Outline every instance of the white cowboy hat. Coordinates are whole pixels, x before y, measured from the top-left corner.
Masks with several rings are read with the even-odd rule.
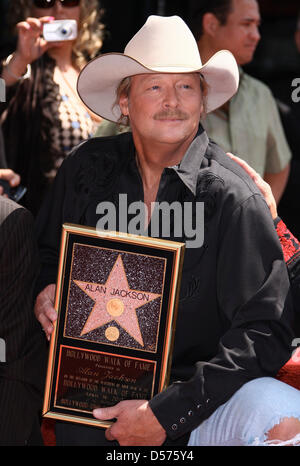
[[[147,20],[143,27],[138,31],[125,47],[124,54],[118,53],[109,53],[99,56],[88,63],[80,73],[77,84],[77,91],[84,104],[92,111],[105,119],[115,122],[119,120],[121,113],[118,105],[114,105],[117,97],[116,92],[119,84],[124,78],[135,75],[149,73],[182,73],[201,72],[209,86],[207,98],[207,112],[211,112],[225,103],[235,94],[238,88],[239,76],[238,67],[235,59],[231,52],[224,50],[218,52],[203,66],[197,44],[190,30],[184,21],[179,16],[164,17],[151,15]]]

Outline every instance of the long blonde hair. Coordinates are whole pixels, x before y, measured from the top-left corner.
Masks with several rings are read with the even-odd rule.
[[[95,57],[100,51],[102,47],[105,29],[104,25],[101,21],[103,14],[103,9],[99,8],[99,0],[81,0],[80,5],[80,20],[78,36],[73,46],[72,59],[74,66],[80,69],[91,59]],[[22,21],[31,15],[31,2],[28,0],[15,0],[10,2],[10,5],[8,13],[8,22],[11,27],[14,28],[18,22]]]

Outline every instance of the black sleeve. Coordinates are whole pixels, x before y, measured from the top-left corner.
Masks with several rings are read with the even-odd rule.
[[[29,383],[30,385],[39,384],[39,390],[43,385],[44,366],[46,363],[46,354],[45,339],[33,311],[33,292],[36,279],[39,272],[39,262],[38,251],[33,231],[33,218],[29,211],[23,208],[15,208],[1,225],[0,270],[0,294],[1,298],[0,321],[0,337],[6,341],[6,363],[0,366],[0,373],[5,377]]]
[[[280,368],[290,358],[290,347],[293,337],[291,328],[294,316],[290,293],[289,280],[280,245],[267,207],[261,196],[253,195],[240,205],[227,220],[227,226],[220,233],[220,243],[217,270],[217,296],[219,304],[220,316],[228,322],[228,329],[220,339],[217,355],[208,361],[200,361],[196,364],[194,376],[186,382],[175,382],[164,391],[153,398],[150,402],[150,406],[169,437],[175,439],[191,431],[214,412],[219,406],[225,402],[245,383],[256,378],[266,376],[275,376]]]
[[[23,208],[15,208],[7,217],[1,225],[0,268],[1,277],[0,284],[1,307],[0,310],[0,336],[6,335],[8,341],[7,346],[8,356],[11,360],[16,359],[23,354],[29,335],[26,336],[26,330],[31,328],[35,320],[33,310],[33,289],[36,278],[39,272],[39,264],[37,248],[33,233],[33,221],[31,213]]]

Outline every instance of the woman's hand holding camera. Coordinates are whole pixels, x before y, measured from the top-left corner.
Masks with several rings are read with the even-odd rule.
[[[30,64],[37,59],[48,49],[49,45],[42,36],[43,24],[55,19],[52,17],[47,16],[39,18],[30,17],[23,21],[17,24],[18,34],[18,42],[17,49],[15,53],[19,58],[21,60],[23,60],[23,64]]]
[[[30,64],[41,56],[53,45],[45,40],[42,35],[43,29],[43,25],[54,20],[54,18],[46,15],[45,17],[37,18],[30,17],[25,20],[17,24],[18,35],[18,39],[16,51],[9,57],[3,70],[2,76],[5,80],[7,85],[11,85],[23,78]]]

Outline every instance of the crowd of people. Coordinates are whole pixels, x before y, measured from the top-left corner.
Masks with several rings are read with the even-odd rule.
[[[9,17],[17,32],[16,50],[2,62],[1,75],[7,85],[7,101],[1,112],[0,177],[13,189],[21,185],[27,190],[17,203],[8,198],[5,185],[0,186],[0,284],[1,314],[0,337],[6,344],[5,358],[0,363],[0,445],[42,445],[41,416],[48,347],[57,317],[54,302],[62,223],[70,223],[95,227],[99,216],[97,206],[102,202],[112,202],[118,211],[120,195],[125,193],[132,202],[143,201],[149,215],[146,219],[150,224],[153,205],[158,202],[204,203],[204,244],[197,248],[186,248],[183,266],[172,365],[169,386],[150,400],[124,400],[111,407],[94,409],[93,416],[100,421],[116,419],[106,430],[70,422],[56,421],[56,445],[191,445],[300,445],[300,391],[276,379],[278,372],[291,357],[293,340],[299,330],[300,268],[300,245],[291,220],[288,228],[278,214],[278,207],[295,175],[294,149],[290,149],[279,105],[266,85],[243,71],[242,66],[251,61],[260,38],[260,12],[257,0],[213,0],[201,2],[188,25],[179,17],[150,16],[121,53],[100,54],[105,32],[98,0],[18,0],[13,3]],[[77,39],[48,42],[43,36],[43,26],[64,19],[77,21]],[[184,231],[179,239],[174,224],[165,239],[186,242]]]

